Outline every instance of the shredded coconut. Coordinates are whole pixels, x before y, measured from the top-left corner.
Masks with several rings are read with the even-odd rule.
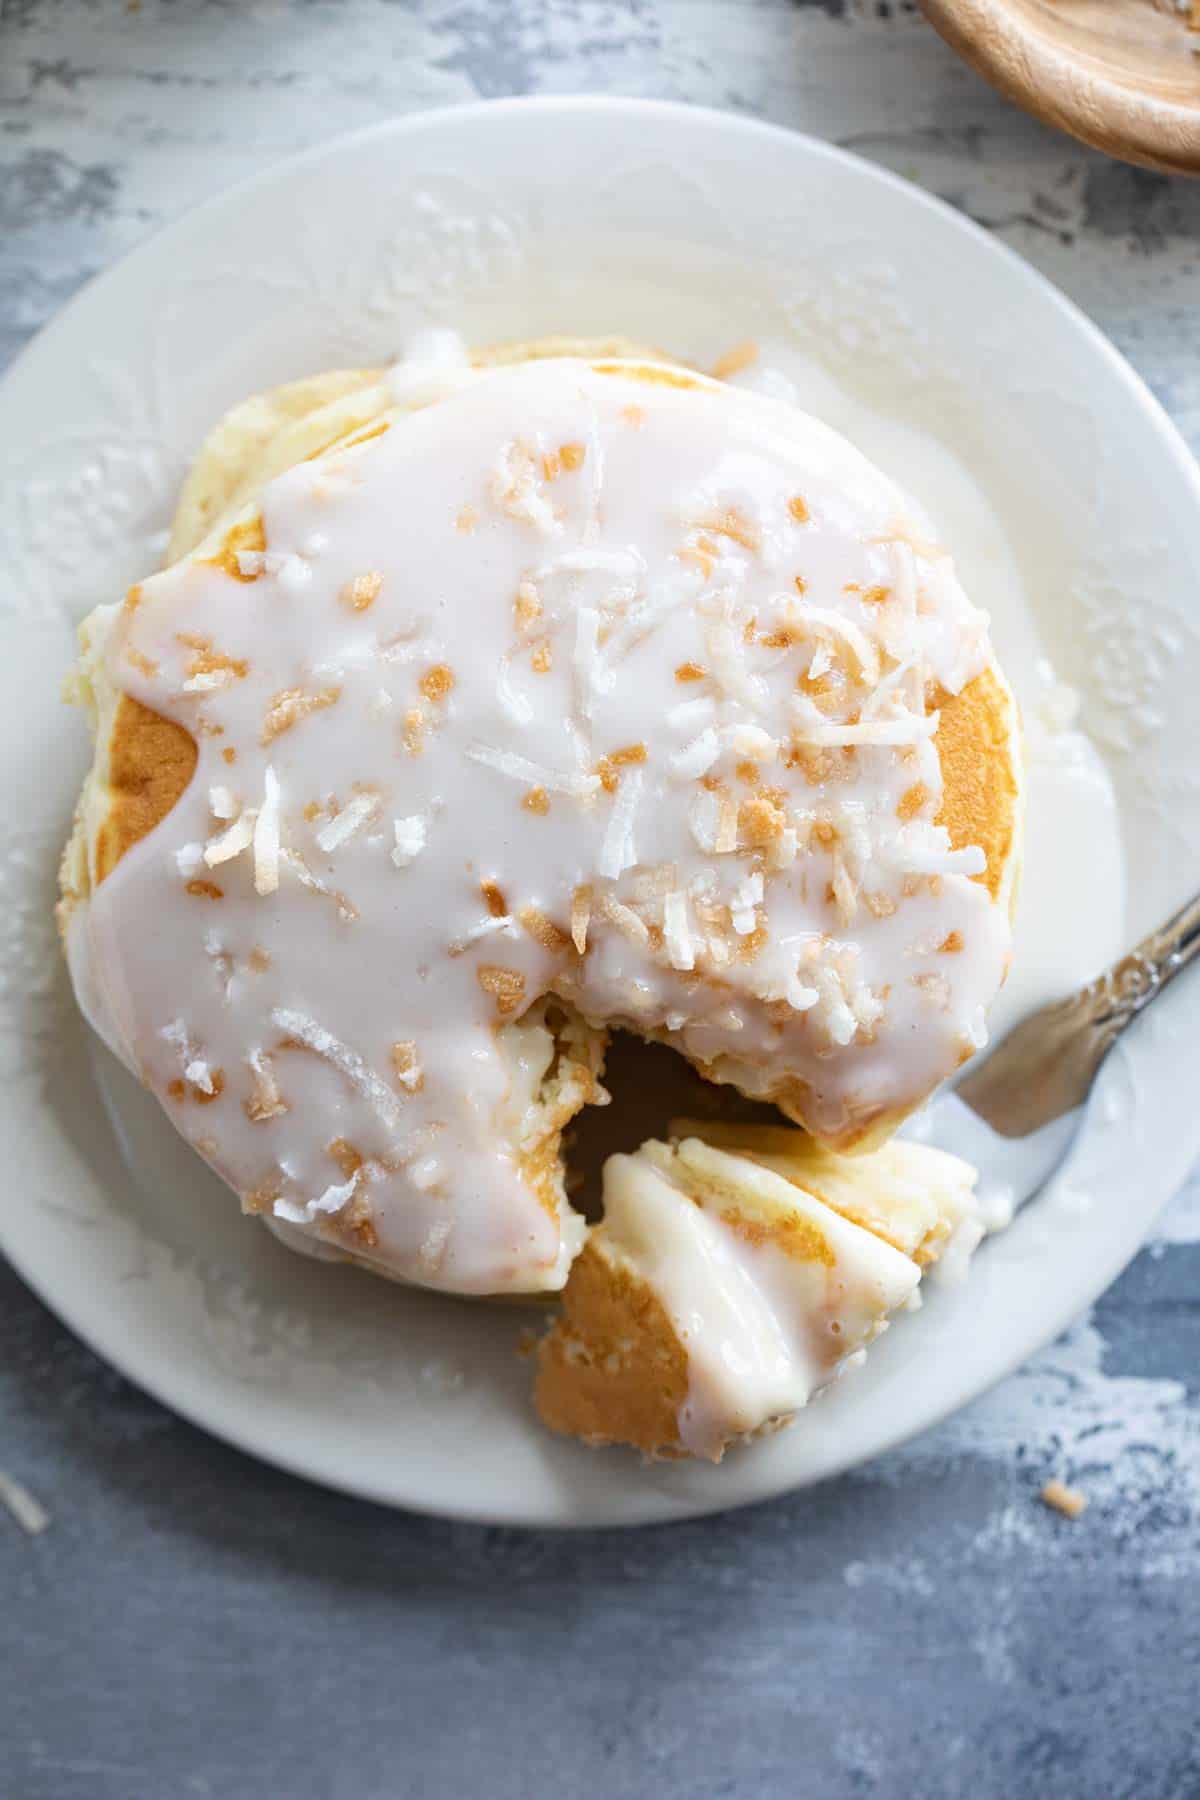
[[[513,688],[510,677],[511,657],[505,656],[500,661],[497,673],[497,696],[504,711],[515,724],[522,725],[528,724],[533,719],[533,706],[528,698]]]
[[[276,892],[279,884],[280,834],[279,782],[270,764],[264,769],[264,798],[253,828],[253,851],[255,867],[255,890],[261,897]]]
[[[391,861],[398,868],[405,868],[411,865],[425,848],[427,840],[427,821],[422,815],[413,815],[393,820],[395,846],[391,852]]]
[[[588,797],[601,786],[599,777],[572,771],[556,771],[535,763],[515,753],[472,743],[465,752],[471,759],[529,787],[536,787],[578,798]]]
[[[211,868],[236,857],[249,847],[253,839],[257,815],[251,811],[243,814],[204,847],[202,860]]]
[[[490,497],[509,517],[529,525],[543,535],[551,535],[558,527],[553,507],[543,492],[537,476],[537,461],[528,446],[515,439],[503,447],[489,477],[488,486]]]
[[[602,914],[628,937],[643,946],[649,943],[649,930],[645,923],[634,910],[605,891],[599,897],[598,903]]]
[[[316,842],[321,851],[328,854],[335,851],[378,814],[380,803],[377,795],[357,794],[316,834]]]
[[[756,908],[763,900],[764,889],[763,878],[761,872],[754,872],[743,879],[735,891],[731,904],[732,927],[739,936],[750,935],[756,928]]]
[[[211,786],[209,790],[209,800],[210,810],[216,819],[224,821],[234,820],[239,811],[239,804],[231,790],[225,786]]]
[[[613,804],[599,854],[598,869],[602,876],[614,879],[636,863],[637,859],[634,837],[634,821],[642,791],[642,775],[640,769],[634,768],[626,773],[619,786]]]
[[[199,874],[205,863],[205,853],[204,846],[197,842],[191,842],[179,847],[174,854],[175,865],[179,873],[187,879]]]
[[[675,891],[664,896],[663,908],[664,938],[671,966],[677,970],[691,971],[696,964],[688,921],[686,900],[683,893]]]
[[[487,916],[461,934],[449,946],[450,954],[456,956],[461,954],[475,943],[492,935],[501,934],[512,937],[519,936],[519,931],[515,920],[509,913]]]
[[[0,1470],[0,1499],[20,1527],[30,1536],[40,1535],[50,1524],[50,1516],[28,1489],[6,1472]]]
[[[370,1069],[359,1055],[306,1015],[292,1009],[274,1008],[271,1014],[272,1023],[289,1037],[293,1038],[338,1069],[358,1092],[371,1103],[385,1124],[394,1129],[400,1120],[396,1099],[386,1085]]]
[[[697,779],[709,770],[720,754],[720,743],[716,731],[709,726],[685,748],[671,757],[670,762],[672,773],[681,780]]]
[[[276,1198],[273,1207],[274,1215],[287,1222],[299,1225],[312,1224],[319,1215],[333,1215],[342,1211],[355,1194],[362,1172],[357,1170],[345,1183],[332,1185],[319,1196],[298,1204],[285,1198]]]
[[[212,1077],[210,1065],[202,1059],[194,1059],[184,1067],[184,1079],[189,1083],[208,1095],[213,1095],[216,1091]]]
[[[734,754],[745,759],[762,762],[772,761],[778,753],[778,743],[766,730],[751,724],[738,724],[726,728],[722,735]]]

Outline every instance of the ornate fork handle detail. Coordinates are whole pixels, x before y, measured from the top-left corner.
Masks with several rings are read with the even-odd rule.
[[[1084,1102],[1102,1060],[1118,1036],[1200,951],[1200,894],[1100,976],[1073,995],[1042,1008],[1016,1027],[978,1068],[970,1072],[958,1086],[958,1095],[1003,1136],[1022,1137]]]

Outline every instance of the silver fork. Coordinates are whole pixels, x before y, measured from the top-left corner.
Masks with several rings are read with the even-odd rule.
[[[955,1151],[982,1165],[985,1185],[1003,1184],[1014,1207],[1043,1187],[1064,1156],[1079,1123],[1078,1115],[1106,1055],[1123,1032],[1200,952],[1200,894],[1094,980],[1074,994],[1040,1008],[1011,1030],[978,1065],[970,1067],[953,1091],[939,1097],[911,1133]]]

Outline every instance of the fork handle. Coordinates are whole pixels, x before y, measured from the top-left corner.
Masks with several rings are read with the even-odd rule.
[[[1198,894],[1098,977],[1076,993],[1039,1010],[1010,1033],[978,1069],[970,1071],[956,1089],[960,1097],[1005,1137],[1023,1137],[1083,1103],[1102,1061],[1123,1030],[1200,954],[1200,898]]]

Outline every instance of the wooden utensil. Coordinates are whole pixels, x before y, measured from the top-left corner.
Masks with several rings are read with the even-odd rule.
[[[920,0],[923,9],[942,37],[994,86],[1039,118],[1118,158],[1168,172],[1200,174],[1200,5],[1172,0]]]

